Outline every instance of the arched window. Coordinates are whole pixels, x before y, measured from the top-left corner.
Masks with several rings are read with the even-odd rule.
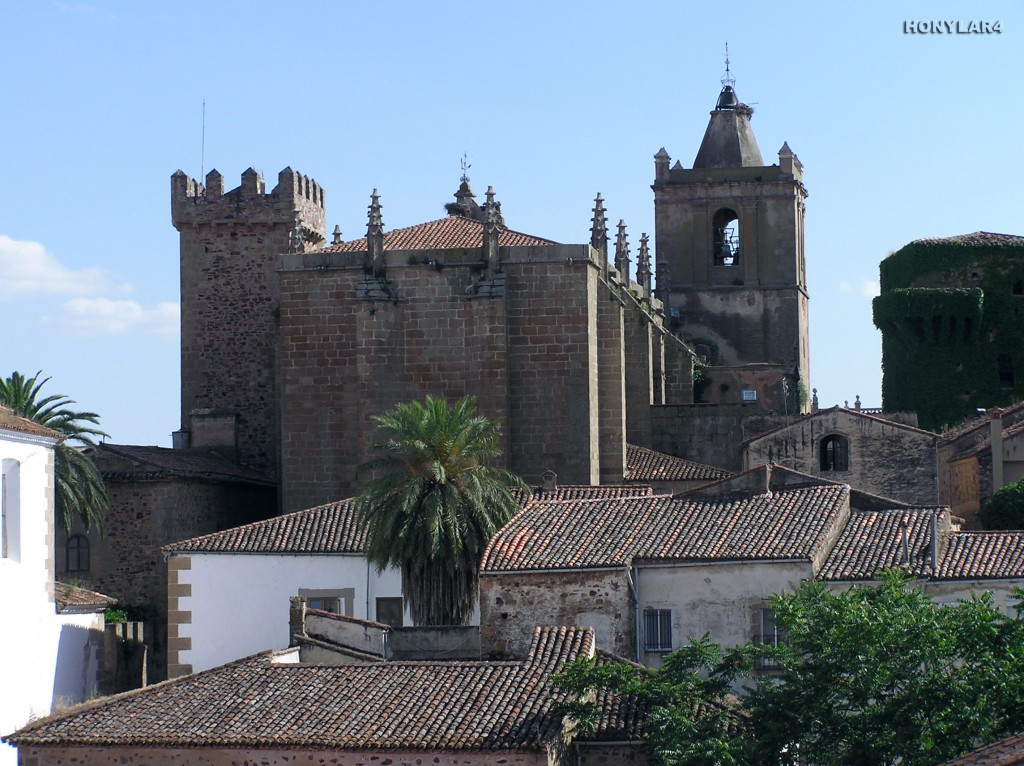
[[[722,208],[715,213],[712,221],[713,229],[713,260],[715,265],[728,266],[736,266],[739,262],[739,226],[738,215],[734,210],[727,208]]]
[[[840,435],[831,435],[822,439],[820,446],[820,467],[822,471],[848,471],[848,443],[846,438]]]
[[[73,535],[68,538],[66,546],[66,572],[88,572],[90,568],[90,551],[88,539],[82,535]]]

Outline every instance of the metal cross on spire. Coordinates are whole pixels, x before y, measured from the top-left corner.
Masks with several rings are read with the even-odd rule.
[[[467,172],[470,167],[471,169],[471,164],[468,163],[468,158],[467,153],[464,152],[464,154],[460,162],[461,170],[461,174],[460,181],[463,183],[468,183],[469,179]]]
[[[730,60],[729,55],[728,44],[726,41],[725,46],[725,71],[721,80],[723,87],[728,86],[730,87],[735,85],[735,79],[732,77],[730,69]]]

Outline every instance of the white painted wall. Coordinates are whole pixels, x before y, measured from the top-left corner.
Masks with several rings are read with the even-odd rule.
[[[0,556],[0,733],[9,734],[34,718],[47,715],[51,709],[60,626],[53,601],[52,540],[53,511],[51,497],[54,440],[0,428],[0,465],[3,475],[3,504],[7,523],[0,533],[8,535],[6,541],[0,539],[0,548],[8,553]],[[17,761],[15,748],[0,743],[0,766],[13,766]]]
[[[98,671],[104,631],[104,616],[102,612],[63,614],[56,615],[60,626],[58,652],[53,691],[54,706],[65,707],[85,701],[98,694]]]
[[[775,593],[792,590],[803,580],[814,576],[810,562],[751,562],[703,563],[641,566],[636,569],[636,583],[639,609],[641,616],[645,609],[672,609],[672,648],[677,648],[708,633],[716,641],[728,648],[751,641],[762,608],[769,597]],[[643,664],[659,666],[662,655],[658,653],[642,653]],[[644,646],[643,623],[641,618],[639,642],[642,651]]]
[[[261,651],[287,647],[289,643],[289,598],[300,594],[300,589],[351,589],[355,591],[352,617],[376,620],[376,597],[401,597],[401,574],[396,568],[379,573],[358,554],[279,555],[259,554],[189,554],[192,568],[178,572],[179,584],[191,584],[191,596],[179,598],[179,610],[191,612],[191,623],[179,626],[179,636],[191,638],[191,649],[181,651],[180,663],[191,664],[194,673]],[[406,613],[405,624],[413,624]]]

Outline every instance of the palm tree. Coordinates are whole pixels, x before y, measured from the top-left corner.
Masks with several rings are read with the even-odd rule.
[[[92,460],[81,448],[97,446],[92,437],[107,437],[106,433],[94,427],[99,424],[98,414],[90,412],[76,412],[66,408],[76,403],[63,394],[53,394],[40,398],[40,390],[51,378],[39,380],[41,370],[29,379],[15,371],[7,379],[0,379],[0,404],[12,409],[15,414],[61,434],[65,439],[56,447],[54,466],[56,515],[66,530],[70,530],[75,519],[79,519],[87,530],[95,526],[100,530],[108,504],[106,490],[99,472]]]
[[[473,397],[462,398],[451,406],[444,399],[428,396],[425,402],[401,403],[382,415],[372,417],[385,437],[371,446],[380,455],[359,468],[377,475],[362,487],[355,501],[366,530],[365,556],[380,570],[393,565],[401,569],[405,602],[416,625],[465,625],[471,617],[476,598],[479,563],[488,541],[519,509],[515,491],[527,489],[521,479],[509,472],[485,464],[500,455],[500,424],[477,414]]]

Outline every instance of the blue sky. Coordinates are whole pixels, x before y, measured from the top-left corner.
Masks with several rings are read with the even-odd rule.
[[[869,313],[881,259],[913,239],[983,230],[1024,235],[1024,155],[1021,148],[1024,9],[1019,2],[808,3],[557,2],[485,3],[389,2],[37,2],[5,4],[0,112],[0,370],[51,375],[48,391],[69,394],[81,409],[96,410],[114,442],[166,445],[179,424],[178,249],[169,209],[169,176],[180,167],[195,178],[216,167],[232,188],[249,165],[272,181],[286,165],[315,178],[326,190],[328,230],[338,223],[348,239],[364,234],[369,193],[378,187],[387,229],[438,218],[457,186],[464,151],[477,194],[494,185],[509,227],[565,242],[587,242],[594,194],[603,193],[611,222],[626,220],[634,254],[642,231],[653,235],[653,155],[661,147],[690,167],[720,87],[724,44],[728,40],[738,96],[755,107],[753,127],[767,164],[786,140],[805,165],[813,385],[824,407],[860,396],[867,407],[880,403],[880,340]],[[1000,34],[904,34],[905,20],[1000,21]],[[205,158],[201,121],[206,99]]]

